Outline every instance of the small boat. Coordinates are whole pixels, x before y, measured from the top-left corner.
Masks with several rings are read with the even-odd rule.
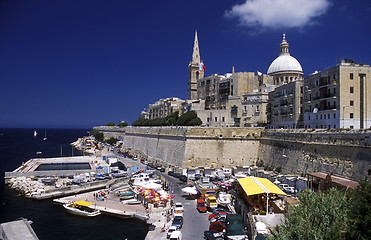
[[[45,142],[47,139],[47,132],[45,130],[45,137],[43,139]]]
[[[43,152],[39,151],[35,153],[38,155],[43,154],[41,153]]]
[[[54,185],[57,180],[58,179],[51,177],[47,177],[49,178],[45,178],[41,180],[41,182],[47,185]]]
[[[36,132],[38,131],[34,131],[34,137],[36,137],[38,133]]]
[[[72,203],[68,203],[63,205],[64,208],[70,213],[77,215],[91,217],[100,215],[101,213],[100,211],[93,208],[92,209],[92,205],[95,205],[95,203],[93,203],[81,200],[80,201],[76,201]]]
[[[140,203],[142,202],[135,199],[129,199],[127,200],[122,200],[121,202],[122,204],[133,205],[142,204]]]

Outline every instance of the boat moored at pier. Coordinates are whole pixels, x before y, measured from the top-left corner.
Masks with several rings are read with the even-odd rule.
[[[64,204],[63,207],[70,213],[77,215],[91,217],[97,216],[101,214],[102,213],[98,210],[90,207],[96,204],[89,202],[81,200],[80,201],[76,201],[71,203]]]

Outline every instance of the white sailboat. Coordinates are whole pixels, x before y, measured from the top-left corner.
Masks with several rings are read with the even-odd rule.
[[[34,137],[36,137],[38,133],[35,131],[34,132]]]
[[[45,137],[43,139],[44,141],[47,140],[47,131],[45,131]]]

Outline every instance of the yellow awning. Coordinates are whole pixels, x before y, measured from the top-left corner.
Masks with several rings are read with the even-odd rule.
[[[82,200],[80,200],[73,203],[81,206],[85,206],[85,207],[95,204],[93,203]]]
[[[242,187],[245,192],[248,196],[260,194],[271,194],[286,195],[283,191],[269,180],[265,178],[253,177],[245,177],[247,178],[242,178],[238,179],[238,181]]]

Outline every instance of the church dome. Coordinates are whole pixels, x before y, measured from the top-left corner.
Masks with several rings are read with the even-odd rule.
[[[267,73],[268,75],[273,73],[286,72],[302,72],[302,68],[299,62],[293,57],[289,55],[281,55],[274,60],[269,67]]]
[[[267,74],[269,75],[282,72],[298,72],[303,73],[302,68],[299,62],[295,58],[290,55],[288,48],[289,46],[285,38],[285,34],[283,34],[283,40],[281,44],[280,45],[280,56],[277,57],[271,64],[268,69]]]

